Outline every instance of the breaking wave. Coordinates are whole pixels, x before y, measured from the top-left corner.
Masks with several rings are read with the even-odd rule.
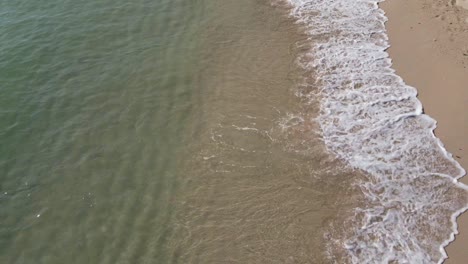
[[[345,253],[347,261],[353,263],[440,263],[447,257],[444,247],[453,240],[457,232],[456,217],[467,209],[467,187],[457,180],[466,173],[444,148],[440,140],[433,135],[437,122],[424,113],[415,89],[405,84],[391,67],[392,63],[386,50],[389,46],[384,24],[386,20],[385,14],[378,6],[379,0],[286,0],[290,6],[291,15],[305,28],[308,39],[307,49],[298,60],[300,65],[314,74],[314,82],[308,85],[316,87],[315,91],[301,94],[304,98],[320,98],[321,110],[317,120],[321,127],[323,140],[329,150],[352,167],[366,173],[367,179],[359,184],[366,198],[365,206],[355,209],[355,218],[349,219],[346,233],[341,237],[334,237],[330,241],[331,252],[340,251]]]

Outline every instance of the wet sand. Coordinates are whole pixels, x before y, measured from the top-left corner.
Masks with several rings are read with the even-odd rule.
[[[389,19],[387,26],[391,47],[388,51],[393,61],[393,65],[399,75],[410,85],[416,87],[424,107],[424,111],[438,121],[438,126],[435,132],[437,137],[441,139],[447,149],[466,170],[468,166],[468,117],[466,113],[468,106],[468,11],[457,5],[457,1],[423,0],[406,1],[402,0],[388,0],[381,5]],[[468,214],[464,213],[458,220],[460,234],[456,238],[446,249],[449,257],[445,262],[450,264],[465,263],[468,258]],[[468,178],[464,177],[460,181],[467,184]]]

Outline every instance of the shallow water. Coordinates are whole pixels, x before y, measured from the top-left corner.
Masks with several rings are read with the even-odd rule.
[[[183,190],[176,199],[175,228],[169,243],[175,259],[180,263],[324,263],[328,261],[325,234],[338,215],[347,215],[359,198],[354,186],[350,184],[355,178],[355,173],[343,169],[341,164],[325,152],[325,148],[317,132],[317,124],[313,121],[318,109],[316,104],[303,104],[296,94],[302,73],[295,63],[300,48],[296,42],[303,39],[296,26],[287,17],[286,9],[272,7],[259,1],[244,1],[229,4],[219,3],[216,7],[224,13],[212,23],[220,31],[207,31],[216,40],[210,51],[217,57],[206,70],[210,78],[206,83],[205,103],[199,108],[203,120],[197,120],[193,135],[192,156],[186,160]],[[233,8],[240,3],[244,9]]]
[[[348,197],[354,195],[350,172],[340,168],[340,163],[326,153],[312,120],[318,108],[312,104],[304,107],[295,95],[301,73],[294,61],[300,49],[296,44],[302,37],[284,9],[272,6],[270,1],[243,0],[239,1],[147,1],[38,1],[1,1],[2,23],[0,27],[1,130],[0,263],[227,263],[239,261],[253,263],[324,262],[326,251],[323,234],[336,217],[347,212],[354,200]]]

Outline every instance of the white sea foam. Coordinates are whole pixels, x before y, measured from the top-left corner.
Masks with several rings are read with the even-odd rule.
[[[356,218],[345,237],[339,243],[347,254],[351,263],[387,263],[393,261],[400,263],[440,263],[447,257],[444,248],[453,238],[457,230],[455,217],[467,209],[467,187],[456,180],[466,173],[447,151],[433,133],[437,123],[424,113],[415,89],[405,84],[391,67],[391,60],[385,50],[389,45],[384,24],[386,20],[385,14],[378,6],[379,0],[286,0],[291,6],[291,14],[305,27],[310,41],[308,50],[299,60],[300,65],[314,72],[321,102],[321,111],[318,121],[322,130],[322,135],[328,149],[351,166],[369,174],[367,181],[360,183],[368,204],[363,208],[356,208]]]

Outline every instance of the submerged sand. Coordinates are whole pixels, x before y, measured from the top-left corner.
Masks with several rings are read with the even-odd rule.
[[[441,139],[447,149],[466,170],[468,166],[468,117],[466,113],[468,106],[468,22],[468,10],[464,10],[461,6],[468,4],[466,1],[416,0],[411,1],[399,0],[390,0],[381,5],[389,19],[387,26],[391,47],[388,52],[393,60],[393,65],[397,72],[408,84],[417,88],[426,113],[438,121],[438,126],[435,132],[437,137]],[[449,258],[445,263],[465,263],[468,258],[468,214],[464,213],[458,220],[460,235],[446,248]],[[468,178],[464,177],[461,182],[468,183]]]
[[[209,14],[217,14],[203,32],[203,39],[208,39],[209,64],[201,60],[200,65],[205,71],[200,80],[204,88],[200,103],[194,106],[194,119],[189,148],[191,155],[184,163],[182,169],[185,181],[181,183],[179,195],[173,198],[175,217],[171,222],[174,228],[168,238],[168,250],[172,263],[327,263],[327,244],[331,241],[323,236],[335,222],[338,229],[343,229],[342,219],[350,214],[352,209],[357,207],[356,201],[361,193],[353,183],[359,174],[347,168],[325,151],[325,147],[319,136],[317,124],[313,120],[317,113],[318,104],[303,104],[296,93],[314,89],[308,85],[301,86],[303,72],[296,66],[296,59],[301,50],[299,43],[304,39],[294,21],[287,16],[287,9],[271,6],[271,1],[212,1],[209,10],[216,10]]]

